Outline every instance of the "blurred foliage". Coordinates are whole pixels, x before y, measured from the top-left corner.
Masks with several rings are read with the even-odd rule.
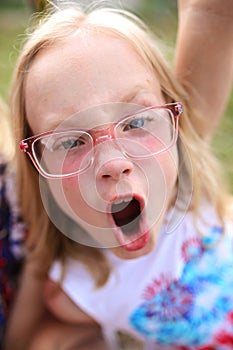
[[[218,129],[213,141],[213,148],[216,155],[223,165],[227,175],[231,192],[233,192],[233,136],[232,138],[233,132],[233,91],[232,91],[228,106],[224,117],[221,122],[219,129]]]
[[[22,35],[28,22],[29,14],[28,9],[24,8],[19,9],[17,6],[17,10],[13,10],[4,8],[0,8],[0,95],[7,100],[8,90],[10,83],[12,73],[18,53],[18,49],[20,45],[22,39]]]
[[[164,22],[169,28],[170,26],[170,21],[174,22],[175,19],[176,21],[177,7],[177,1],[173,0],[145,0],[141,2],[140,11],[143,17],[144,18],[148,19],[148,20],[152,25],[156,20]]]
[[[0,0],[0,12],[3,9],[19,9],[26,6],[26,2],[23,0]]]

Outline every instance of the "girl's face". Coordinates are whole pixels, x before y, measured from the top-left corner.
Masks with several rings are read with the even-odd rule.
[[[93,161],[92,165],[80,174],[69,178],[48,181],[52,193],[60,208],[82,227],[86,233],[81,235],[78,228],[72,238],[84,244],[111,248],[114,254],[124,259],[135,258],[149,253],[155,245],[160,228],[168,209],[175,197],[177,173],[177,159],[176,148],[158,155],[143,159],[133,159],[125,155],[112,136],[111,125],[126,115],[142,108],[165,103],[158,80],[129,43],[122,39],[92,31],[79,30],[75,35],[63,42],[52,47],[40,50],[27,75],[25,90],[27,119],[34,135],[59,128],[73,128],[90,130],[94,140]],[[139,142],[131,145],[137,148],[139,153],[144,146]],[[56,212],[51,219],[55,223],[60,214]],[[148,142],[147,148],[154,147]]]

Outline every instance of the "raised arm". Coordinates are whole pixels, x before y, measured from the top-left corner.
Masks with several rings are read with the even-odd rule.
[[[217,128],[226,108],[231,90],[233,75],[233,0],[178,0],[178,9],[179,19],[177,43],[175,62],[175,72],[178,79],[188,92],[192,103],[196,109],[200,119],[193,121],[199,134],[204,138],[210,138]]]

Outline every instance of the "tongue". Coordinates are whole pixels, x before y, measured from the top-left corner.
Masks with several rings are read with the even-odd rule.
[[[131,202],[127,203],[113,204],[111,210],[112,208],[112,217],[114,220],[116,226],[114,228],[116,238],[119,243],[121,247],[128,251],[133,251],[141,249],[146,245],[150,237],[150,233],[146,222],[142,215],[140,205],[138,201],[134,198]]]

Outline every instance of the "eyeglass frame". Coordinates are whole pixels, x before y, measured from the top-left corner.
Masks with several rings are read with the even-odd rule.
[[[21,140],[19,146],[21,151],[25,152],[28,155],[36,169],[40,175],[47,179],[56,179],[67,178],[72,177],[85,171],[92,165],[93,159],[87,167],[81,170],[78,170],[70,174],[60,175],[51,175],[44,171],[40,165],[34,150],[33,145],[37,140],[44,136],[52,135],[56,130],[52,130],[32,136],[25,139]],[[178,129],[179,119],[183,111],[183,107],[181,102],[172,102],[174,103],[169,103],[161,105],[152,106],[142,109],[136,112],[139,113],[144,112],[148,110],[161,109],[169,109],[172,113],[172,118],[174,119],[175,133],[172,141],[170,145],[162,150],[158,152],[145,156],[137,156],[127,155],[127,151],[123,152],[126,157],[133,159],[142,159],[147,158],[151,156],[157,155],[167,151],[174,146],[177,140],[178,134]],[[95,144],[93,137],[89,132],[91,129],[87,131],[80,129],[73,128],[71,129],[59,129],[59,132],[70,131],[72,130],[83,131],[89,134],[93,141],[93,144]],[[120,120],[115,123],[114,131],[116,126],[123,121],[131,116],[131,114],[124,117]],[[100,138],[106,139],[107,134],[106,136],[100,136]]]

